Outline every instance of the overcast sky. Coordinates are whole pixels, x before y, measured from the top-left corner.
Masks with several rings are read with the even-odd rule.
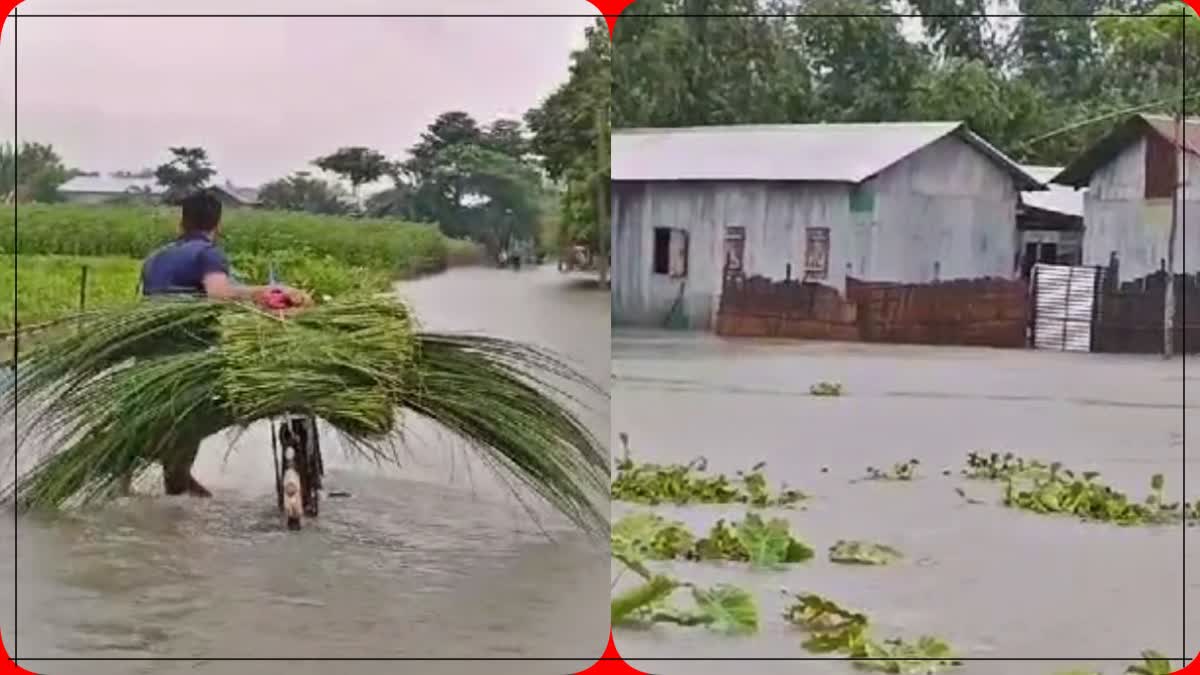
[[[345,145],[367,145],[399,158],[439,112],[464,109],[485,123],[501,116],[518,118],[567,78],[570,52],[582,44],[583,30],[599,12],[582,0],[282,0],[27,0],[19,9],[26,13],[174,12],[219,13],[323,12],[354,13],[574,13],[582,16],[547,18],[76,18],[26,17],[19,25],[19,140],[52,143],[71,167],[102,171],[151,167],[166,161],[168,145],[205,146],[218,172],[240,184],[257,184],[307,167],[311,159]],[[13,55],[11,19],[5,23],[0,54],[0,141],[12,140]]]

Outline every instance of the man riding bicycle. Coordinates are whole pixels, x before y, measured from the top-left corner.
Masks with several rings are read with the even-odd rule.
[[[176,240],[153,253],[144,262],[141,279],[143,296],[188,295],[226,301],[249,301],[266,307],[270,293],[282,293],[293,307],[311,305],[311,298],[302,291],[284,286],[243,286],[231,280],[228,258],[216,244],[221,227],[222,205],[215,195],[205,189],[185,197],[181,203],[180,235]],[[203,438],[184,438],[179,440],[168,466],[164,466],[164,490],[169,495],[188,494],[199,497],[210,497],[211,493],[192,476],[191,470]]]

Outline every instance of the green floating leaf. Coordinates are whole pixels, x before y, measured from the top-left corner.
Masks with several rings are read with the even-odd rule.
[[[618,554],[653,560],[668,560],[686,557],[695,545],[694,537],[684,524],[678,521],[669,521],[655,513],[643,512],[625,516],[612,527],[612,548],[614,555]]]
[[[723,520],[718,520],[707,537],[696,542],[693,557],[699,560],[723,560],[748,562],[757,567],[774,567],[779,565],[803,562],[814,557],[815,552],[805,544],[790,535],[788,522],[780,517],[766,522],[756,513],[747,513],[741,522],[732,525]]]
[[[665,576],[653,576],[650,580],[618,595],[611,600],[611,622],[613,626],[626,624],[633,618],[639,615],[648,613],[657,605],[661,604],[679,587],[677,582]]]
[[[751,565],[763,567],[791,563],[797,563],[811,559],[815,553],[812,549],[790,535],[788,522],[778,517],[766,522],[756,514],[750,513],[737,525],[737,536],[741,544],[747,551]]]
[[[784,617],[791,623],[811,633],[801,646],[817,654],[838,653],[844,654],[855,661],[855,665],[861,669],[892,673],[934,673],[960,664],[952,655],[952,651],[946,643],[936,638],[925,636],[912,643],[897,639],[876,642],[870,638],[869,620],[865,614],[849,610],[826,598],[813,594],[799,594],[794,596],[795,601],[785,610]]]
[[[849,610],[828,599],[816,594],[795,594],[793,603],[784,611],[784,618],[791,623],[809,631],[825,635],[827,637],[843,633],[860,632],[868,626],[868,618],[865,614]],[[835,648],[827,651],[837,651]]]
[[[943,670],[961,665],[953,656],[951,648],[942,640],[929,636],[923,636],[914,642],[909,642],[899,639],[891,639],[878,643],[867,641],[858,654],[854,654],[855,664],[860,669],[878,672],[920,675],[942,672]]]
[[[669,623],[682,626],[703,626],[712,631],[735,635],[754,633],[759,626],[759,612],[753,597],[748,591],[729,585],[719,585],[705,590],[663,575],[651,575],[646,572],[643,583],[618,595],[611,600],[611,623],[615,626],[638,626],[657,623]],[[695,609],[680,608],[670,602],[675,591],[686,586],[691,587]],[[644,568],[637,572],[643,575]]]
[[[859,541],[839,541],[830,548],[829,555],[831,562],[845,564],[886,565],[901,559],[903,555],[896,549],[885,545]]]
[[[719,632],[731,634],[747,634],[756,632],[758,628],[758,608],[753,596],[745,590],[730,585],[718,585],[708,590],[693,589],[693,596],[701,612],[710,619],[709,627]]]
[[[1125,671],[1129,675],[1170,675],[1176,671],[1171,664],[1170,660],[1159,652],[1152,650],[1142,651],[1143,663],[1131,666]]]

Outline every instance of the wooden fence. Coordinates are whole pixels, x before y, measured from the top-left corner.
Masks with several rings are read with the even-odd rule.
[[[1099,296],[1093,332],[1093,350],[1099,352],[1122,353],[1162,353],[1166,280],[1166,273],[1159,272],[1121,284],[1110,282],[1104,285]],[[1174,353],[1200,354],[1200,275],[1176,275],[1174,281],[1175,311],[1173,337]]]

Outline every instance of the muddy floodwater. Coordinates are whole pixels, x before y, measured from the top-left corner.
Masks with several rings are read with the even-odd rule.
[[[1047,675],[1085,665],[1112,674],[1124,673],[1128,663],[1098,663],[1090,659],[1132,659],[1148,648],[1176,657],[1200,653],[1200,528],[1189,530],[1186,560],[1182,527],[1122,528],[1005,509],[999,487],[941,475],[944,467],[958,472],[970,451],[1006,451],[1102,473],[1103,480],[1142,498],[1154,473],[1164,474],[1170,498],[1200,499],[1200,449],[1184,465],[1183,420],[1196,420],[1200,386],[1179,359],[968,349],[811,343],[729,342],[711,336],[618,331],[613,336],[612,433],[628,432],[636,458],[659,462],[685,462],[704,455],[712,472],[734,472],[765,460],[768,481],[783,481],[813,496],[803,510],[770,512],[787,517],[795,534],[818,551],[813,560],[784,571],[753,572],[731,565],[677,563],[660,568],[698,584],[733,583],[753,591],[761,606],[761,629],[754,637],[722,637],[700,629],[617,630],[617,647],[637,667],[655,673],[701,675],[730,672],[731,663],[636,660],[678,657],[813,657],[799,647],[803,636],[783,621],[781,588],[821,594],[872,616],[879,638],[933,635],[946,639],[960,655],[994,660],[967,663],[955,671],[971,675]],[[837,539],[863,539],[898,547],[907,558],[887,567],[840,566],[828,562],[826,551]],[[655,509],[704,532],[719,518],[741,518],[743,509],[705,506]],[[920,460],[919,479],[910,483],[870,482],[851,484],[868,466],[885,467],[913,458]],[[754,673],[856,673],[847,662],[756,662]],[[840,398],[811,398],[808,387],[822,380],[843,383],[846,393]],[[987,505],[969,505],[954,490],[960,486]],[[633,507],[614,503],[614,520]],[[1184,603],[1191,608],[1185,640]],[[1001,661],[1013,657],[1047,661]]]
[[[227,458],[225,437],[210,439],[203,448],[196,476],[216,493],[212,500],[145,496],[112,505],[98,513],[55,518],[21,518],[15,530],[10,509],[0,521],[0,629],[11,654],[14,644],[13,543],[18,541],[19,650],[24,666],[40,673],[285,673],[292,675],[323,673],[561,673],[585,669],[603,650],[608,634],[609,561],[607,543],[590,542],[544,508],[538,513],[549,540],[516,500],[456,443],[424,425],[412,425],[403,467],[386,473],[345,460],[334,438],[324,440],[328,489],[350,491],[350,499],[323,499],[321,517],[297,535],[284,532],[275,510],[269,432],[256,427],[239,440]],[[398,286],[428,329],[482,332],[533,341],[567,355],[606,388],[609,374],[609,296],[578,278],[544,268],[521,271],[464,269]],[[24,662],[33,657],[178,658],[255,657],[532,657],[580,658],[563,662],[277,663],[152,661],[91,663],[66,661]],[[608,400],[598,396],[584,416],[601,438],[608,439]],[[11,449],[11,430],[4,431],[0,442]]]

